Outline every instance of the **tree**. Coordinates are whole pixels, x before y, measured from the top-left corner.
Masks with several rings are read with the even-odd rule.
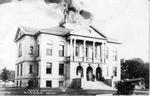
[[[150,63],[145,63],[142,67],[141,65],[140,71],[142,76],[145,80],[145,87],[148,88],[149,88],[149,67]]]
[[[143,60],[139,58],[133,58],[135,59],[125,60],[125,62],[122,62],[121,67],[121,79],[125,79],[126,78],[131,79],[140,77],[141,73],[140,75],[140,71],[143,71],[139,68],[142,68],[140,67],[144,65],[144,64]]]
[[[6,82],[9,78],[10,73],[9,70],[6,69],[6,66],[3,70],[2,68],[2,71],[0,75],[1,79],[6,83]]]
[[[145,85],[147,85],[146,88],[150,87],[149,86],[149,63],[144,63],[142,59],[138,58],[132,58],[134,59],[126,60],[125,61],[121,63],[121,79],[126,79],[126,78],[130,79],[139,78],[144,78],[145,80]]]

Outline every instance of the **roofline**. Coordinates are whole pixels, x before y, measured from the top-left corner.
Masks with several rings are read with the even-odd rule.
[[[19,41],[21,39],[26,36],[29,36],[34,37],[36,35],[25,34],[23,35],[18,39],[13,42],[15,42]]]
[[[16,42],[22,38],[26,35],[28,36],[35,36],[30,34],[26,34],[26,32],[23,27],[23,29],[21,25],[18,26],[16,35],[15,36],[14,42]],[[22,30],[24,33],[20,38],[16,39],[16,36],[17,36],[18,32],[19,29]],[[15,39],[16,39],[16,40]]]
[[[79,35],[73,34],[69,34],[66,36],[72,36],[70,35],[74,36],[78,36],[90,38],[99,39],[103,40],[107,40],[107,38],[99,38],[86,36]]]
[[[95,31],[97,32],[105,38],[107,38],[106,34],[105,36],[104,34],[105,33],[103,33],[99,30],[93,26],[92,25],[88,26],[90,27]]]
[[[65,34],[66,35],[62,35],[50,33],[39,31],[35,34],[37,36],[41,34],[46,34],[59,36],[64,37],[67,35]]]
[[[91,28],[99,34],[102,35],[104,38],[89,37],[90,36],[76,35],[76,34],[70,34],[71,31],[68,31],[68,33],[63,35],[56,34],[55,33],[53,34],[53,33],[44,32],[44,31],[42,32],[42,30],[39,30],[35,34],[27,34],[23,27],[20,25],[20,26],[18,26],[17,32],[15,37],[14,42],[17,42],[19,40],[22,39],[24,36],[32,36],[32,37],[35,37],[36,36],[37,37],[38,35],[40,35],[40,34],[49,34],[49,35],[56,35],[56,36],[67,37],[71,35],[73,35],[73,36],[81,36],[81,37],[94,38],[94,39],[101,39],[101,40],[106,40],[108,43],[121,44],[121,42],[117,42],[117,41],[109,40],[109,38],[96,28],[91,25],[89,26]],[[21,30],[25,33],[19,39],[16,39],[16,37],[18,33],[19,28]],[[15,39],[16,39],[16,40]]]
[[[118,44],[123,44],[121,42],[111,41],[108,40],[107,43],[111,43]]]

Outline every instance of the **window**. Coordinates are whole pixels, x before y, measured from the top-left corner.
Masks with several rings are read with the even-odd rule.
[[[114,49],[113,52],[113,60],[116,61],[117,61],[117,49]]]
[[[59,64],[59,75],[64,75],[64,64]]]
[[[86,47],[85,54],[86,52],[86,57],[88,57],[88,47]]]
[[[32,55],[33,55],[33,46],[30,46],[30,50],[29,54]]]
[[[79,45],[76,46],[76,50],[75,53],[76,51],[76,56],[79,56]]]
[[[92,46],[89,46],[88,49],[88,57],[91,58],[92,58]]]
[[[22,55],[22,47],[20,43],[18,51],[18,57],[21,57]]]
[[[19,76],[19,65],[17,65],[17,76]]]
[[[73,23],[75,23],[76,22],[74,14],[72,11],[70,11],[69,16],[69,21]]]
[[[28,88],[32,88],[33,86],[33,82],[34,81],[30,80],[28,82]]]
[[[64,45],[59,45],[59,56],[64,56]]]
[[[22,85],[22,81],[20,81],[20,88]]]
[[[98,46],[95,46],[95,58],[99,57],[98,56]]]
[[[46,87],[52,87],[52,81],[46,81]]]
[[[52,55],[52,44],[48,44],[47,43],[48,47],[46,50],[46,55]]]
[[[46,68],[46,72],[47,74],[51,74],[52,68],[52,63],[48,62],[47,61]]]
[[[37,58],[39,56],[40,52],[40,45],[38,43],[37,48]]]
[[[20,76],[22,76],[22,64],[20,64]]]
[[[109,67],[107,67],[107,76],[109,76]]]
[[[16,86],[18,87],[18,80]]]
[[[117,76],[117,67],[113,67],[113,76]]]
[[[107,47],[106,49],[106,59],[108,59],[109,55],[109,51]]]
[[[59,81],[59,87],[63,87],[64,85],[64,81]]]
[[[92,47],[90,46],[86,46],[86,51],[85,49],[86,57],[91,58],[92,58]]]
[[[32,69],[33,65],[30,65],[29,68],[29,73],[32,73]]]

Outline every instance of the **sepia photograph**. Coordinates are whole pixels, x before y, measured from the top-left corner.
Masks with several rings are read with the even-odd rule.
[[[132,95],[149,96],[149,76],[150,54],[150,0],[0,0],[0,96],[25,96],[29,95],[38,96],[91,96],[95,96]]]

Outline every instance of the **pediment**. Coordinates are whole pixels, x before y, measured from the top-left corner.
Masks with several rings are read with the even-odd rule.
[[[14,38],[15,41],[22,37],[25,33],[24,34],[24,30],[22,30],[19,26],[16,33],[15,40]]]
[[[90,26],[90,27],[80,30],[75,31],[70,34],[72,34],[80,36],[83,36],[95,38],[106,39],[107,37],[101,32],[94,28],[95,27]]]

